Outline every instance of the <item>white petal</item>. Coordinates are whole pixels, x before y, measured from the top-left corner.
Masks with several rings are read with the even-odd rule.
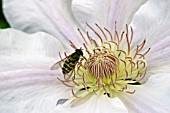
[[[31,69],[40,68],[46,68],[50,69],[50,67],[56,60],[59,52],[63,52],[64,50],[63,46],[62,45],[58,40],[51,36],[45,33],[43,33],[41,32],[30,35],[27,34],[13,29],[8,29],[4,30],[0,30],[0,63],[0,71],[15,69],[26,68],[33,68]]]
[[[117,22],[117,27],[118,31],[123,27],[130,22],[133,16],[137,10],[141,5],[147,1],[148,0],[86,0],[82,1],[78,0],[74,0],[73,3],[73,11],[75,16],[84,28],[86,26],[84,26],[86,22],[92,25],[96,23],[103,27],[106,27],[110,29],[111,30],[113,30],[115,21]]]
[[[0,65],[1,69],[0,67],[0,72],[9,71],[21,69],[50,69],[52,65],[58,61],[59,60],[49,58],[47,57],[35,57],[19,56],[0,56],[0,63],[1,61]]]
[[[170,79],[170,73],[165,73],[161,72],[163,73],[157,73],[159,74],[150,77],[148,81],[144,84],[138,87],[134,87],[136,90],[137,91],[133,94],[126,94],[122,96],[122,100],[128,109],[130,113],[169,113],[170,111],[170,106],[169,108],[170,102],[170,87],[169,83]]]
[[[167,69],[167,72],[170,68],[170,36],[166,38],[163,38],[165,39],[159,41],[159,43],[154,44],[151,48],[151,50],[147,57],[147,61],[149,70],[148,71],[153,74],[153,73],[157,73],[157,71],[166,71]]]
[[[170,6],[170,1],[168,0],[150,0],[145,4],[143,5],[135,15],[133,19],[131,24],[134,30],[134,44],[138,44],[136,43],[143,41],[146,37],[146,43],[147,47],[149,47],[155,44],[155,43],[159,43],[159,41],[167,37],[168,36],[170,36],[170,28],[169,30],[170,22],[170,9],[169,4]]]
[[[78,38],[79,36],[77,33],[77,28],[80,27],[74,18],[72,14],[71,8],[71,4],[72,0],[24,0],[4,0],[3,3],[4,12],[7,19],[11,26],[18,29],[25,31],[29,33],[33,33],[39,31],[47,32],[48,33],[52,35],[61,40],[63,44],[67,41],[71,40],[74,42],[82,41]]]
[[[36,56],[41,56],[54,57],[52,58],[56,57],[56,53],[60,51],[60,50],[62,51],[64,50],[62,45],[58,40],[51,36],[45,33],[41,32],[40,32],[33,34],[29,34],[31,35],[12,29],[7,29],[3,30],[0,30],[0,55],[6,55],[10,56],[17,55]]]
[[[90,97],[90,99],[86,101],[86,102],[75,107],[72,107],[69,102],[68,102],[63,105],[61,105],[57,106],[57,112],[66,113],[80,113],[81,110],[81,113],[127,113],[127,111],[123,104],[122,103],[118,98],[111,99],[106,96],[101,96],[97,95],[99,96],[94,96]]]
[[[62,98],[66,98],[69,93],[67,90],[69,89],[65,87],[57,80],[57,76],[59,77],[63,75],[60,72],[56,71],[55,73],[51,71],[45,70],[17,70],[19,71],[15,71],[0,73],[0,111],[3,113],[56,113],[55,111],[56,104],[58,99]]]

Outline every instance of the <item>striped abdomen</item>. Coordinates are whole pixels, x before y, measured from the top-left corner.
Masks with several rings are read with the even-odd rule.
[[[66,59],[63,65],[62,70],[63,74],[67,74],[74,69],[80,57],[80,55],[76,52],[75,52],[69,56],[68,59]]]

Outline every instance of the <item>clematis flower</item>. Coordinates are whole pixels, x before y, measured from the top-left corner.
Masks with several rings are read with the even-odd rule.
[[[169,82],[170,78],[169,69],[170,30],[168,28],[170,24],[170,13],[169,6],[170,2],[166,0],[135,1],[123,0],[93,1],[89,0],[83,1],[54,0],[50,1],[43,0],[39,1],[26,0],[23,2],[20,0],[4,0],[4,11],[8,20],[12,27],[22,30],[28,33],[35,33],[33,34],[27,34],[13,29],[1,30],[0,33],[1,42],[0,47],[1,62],[0,77],[0,111],[4,113],[53,113],[66,112],[74,113],[78,112],[85,113],[108,113],[112,112],[121,113],[168,113],[170,109],[168,106],[170,102]],[[81,57],[69,79],[65,78],[60,68],[54,70],[50,70],[51,66],[65,57],[81,47],[83,48],[83,57]],[[58,53],[60,52],[62,58],[60,59]]]

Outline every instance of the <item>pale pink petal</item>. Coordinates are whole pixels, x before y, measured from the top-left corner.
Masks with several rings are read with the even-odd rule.
[[[169,113],[170,111],[170,106],[169,108],[170,102],[170,87],[169,83],[170,79],[170,73],[166,73],[162,72],[163,73],[158,73],[155,75],[150,77],[148,81],[144,84],[140,86],[136,87],[132,87],[137,90],[136,91],[134,94],[124,94],[121,99],[128,109],[129,111],[129,113]]]
[[[96,23],[103,27],[106,27],[110,29],[111,30],[113,30],[115,22],[116,20],[117,24],[117,30],[119,31],[124,27],[130,22],[133,16],[140,6],[148,0],[83,0],[74,0],[73,3],[73,11],[76,18],[81,24],[84,28],[86,22],[92,25],[93,25]]]
[[[57,113],[55,108],[57,103],[58,99],[63,98],[65,98],[69,96],[68,88],[63,86],[57,79],[57,77],[63,76],[62,75],[59,71],[52,72],[54,71],[44,70],[16,70],[18,71],[2,72],[0,74],[0,109],[1,113]]]
[[[40,32],[38,33],[28,35],[28,34],[12,29],[7,29],[3,30],[0,30],[0,63],[0,71],[5,71],[17,69],[25,69],[29,68],[33,69],[37,68],[42,69],[50,69],[50,68],[53,64],[59,60],[58,56],[59,52],[64,52],[64,49],[62,45],[58,40],[51,36],[45,33]]]
[[[170,36],[170,28],[169,30],[170,22],[170,9],[169,4],[170,6],[170,1],[168,0],[150,0],[145,4],[143,5],[135,15],[132,21],[131,26],[133,27],[134,31],[134,45],[138,43],[144,41],[142,40],[146,39],[146,47],[150,47],[155,44],[157,43],[168,36]]]
[[[170,66],[170,37],[166,37],[168,38],[165,38],[152,46],[150,51],[146,57],[148,67],[147,72],[147,77],[148,77],[157,73],[168,72],[169,72]]]
[[[11,26],[18,29],[29,33],[33,33],[39,31],[47,32],[48,33],[54,36],[60,40],[63,44],[69,40],[71,40],[76,43],[77,42],[81,41],[78,34],[77,30],[78,26],[80,29],[80,27],[72,14],[71,5],[72,0],[24,0],[3,0],[3,5],[4,13],[7,19]],[[67,43],[66,46],[68,46]]]
[[[62,44],[56,39],[52,36],[42,32],[40,32],[32,34],[27,34],[23,32],[13,29],[3,29],[5,30],[0,30],[0,55],[6,55],[10,56],[17,55],[34,56],[44,56],[54,58],[56,57],[56,53],[60,51],[60,50],[63,51],[64,49]]]
[[[70,102],[68,101],[63,105],[58,105],[57,108],[57,112],[66,113],[80,113],[81,110],[81,113],[128,113],[125,107],[121,101],[117,98],[115,98],[111,99],[106,96],[96,95],[98,96],[94,95],[94,96],[90,96],[89,100],[88,100],[84,103],[79,103],[75,106],[70,105]]]
[[[9,71],[21,69],[50,69],[54,63],[55,63],[59,60],[55,59],[53,59],[46,57],[35,57],[19,56],[0,56],[0,63],[1,61],[0,65],[1,69],[0,67],[0,72]]]

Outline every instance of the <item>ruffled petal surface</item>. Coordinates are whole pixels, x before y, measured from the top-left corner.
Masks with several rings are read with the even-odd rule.
[[[95,95],[91,97],[87,101],[83,103],[79,103],[75,106],[70,104],[70,102],[69,101],[62,105],[59,105],[55,108],[57,109],[57,113],[80,113],[81,110],[81,113],[128,113],[125,107],[121,101],[117,98],[111,99],[106,96],[97,95],[97,96]]]
[[[158,73],[155,75],[150,77],[148,81],[144,84],[138,87],[134,87],[135,90],[136,88],[136,92],[133,94],[126,94],[121,97],[121,99],[126,106],[129,112],[130,113],[169,113],[170,111],[170,106],[169,108],[170,102],[170,87],[169,83],[170,79],[170,73],[160,72],[162,73]]]
[[[62,75],[60,71],[55,71],[55,72],[47,70],[34,70],[28,69],[26,70],[21,70],[5,72],[1,72],[0,75],[0,111],[3,113],[57,113],[55,109],[57,101],[61,98],[63,97],[67,97],[69,94],[67,87],[63,87],[63,83],[62,85],[57,79],[57,77],[63,76]]]
[[[146,48],[151,47],[156,44],[159,44],[159,41],[163,40],[163,39],[168,37],[169,35],[170,37],[170,28],[169,30],[170,22],[170,9],[169,4],[170,6],[170,1],[168,0],[149,0],[148,2],[141,7],[135,15],[132,21],[131,26],[133,27],[134,31],[134,45],[139,44],[137,43],[144,41],[142,40],[146,39]]]
[[[148,73],[151,75],[156,74],[158,72],[169,72],[170,66],[170,36],[167,37],[161,40],[157,43],[153,45],[150,52],[147,57],[148,67]]]
[[[3,5],[4,13],[7,19],[11,26],[18,29],[29,33],[33,33],[38,31],[42,31],[50,34],[54,36],[60,40],[65,46],[69,45],[64,43],[68,41],[68,40],[72,40],[72,42],[76,43],[81,41],[81,38],[77,38],[79,37],[77,30],[77,28],[81,28],[80,27],[72,14],[71,5],[72,0],[24,0],[3,0]]]
[[[143,3],[144,3],[148,0],[88,0],[82,1],[78,0],[74,0],[73,3],[73,11],[76,18],[81,24],[84,28],[86,27],[85,23],[87,22],[88,23],[92,25],[93,25],[96,23],[103,27],[105,27],[111,30],[113,30],[114,29],[115,21],[117,22],[117,29],[119,32],[122,28],[123,27],[130,22],[132,18],[135,13]]]
[[[20,69],[50,69],[50,67],[55,63],[53,62],[57,62],[57,58],[59,61],[58,54],[59,52],[63,52],[64,50],[63,46],[62,45],[58,40],[51,36],[45,33],[41,32],[29,35],[20,31],[19,31],[12,29],[6,29],[4,30],[0,30],[0,63],[0,71],[6,71]]]

